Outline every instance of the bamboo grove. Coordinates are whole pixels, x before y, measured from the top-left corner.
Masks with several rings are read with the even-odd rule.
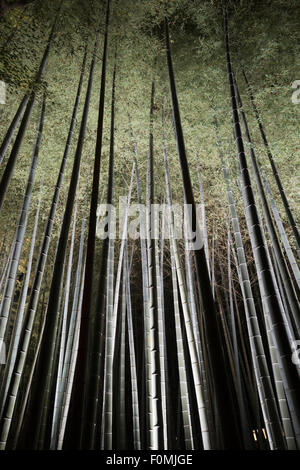
[[[68,57],[59,65],[67,82],[72,72],[72,91],[67,97],[64,118],[60,120],[63,136],[47,159],[54,161],[51,172],[41,159],[53,133],[47,116],[53,111],[52,68],[62,38],[67,2],[56,1],[46,41],[37,58],[38,65],[15,104],[15,114],[9,118],[1,113],[0,182],[1,239],[0,290],[0,449],[190,450],[195,449],[300,450],[300,306],[299,235],[294,205],[277,161],[277,146],[273,145],[247,64],[237,46],[234,2],[208,1],[218,23],[226,106],[225,112],[212,96],[196,94],[196,99],[207,104],[204,121],[210,124],[212,145],[223,189],[217,198],[223,210],[215,209],[204,181],[208,180],[205,140],[199,131],[191,151],[186,114],[182,112],[181,85],[177,89],[176,19],[167,2],[150,1],[148,21],[154,22],[147,37],[158,45],[144,74],[146,107],[141,120],[132,111],[126,98],[123,46],[127,32],[116,33],[116,17],[121,22],[125,1],[91,2],[95,15],[90,17],[82,9],[82,20],[88,27],[78,27],[81,45],[76,52],[76,75],[67,68]],[[21,10],[5,12],[15,22],[10,32],[8,18],[3,18],[8,41],[0,47],[4,58],[15,35],[22,34],[22,24],[42,5],[36,0]],[[173,206],[185,207],[182,233],[177,237],[178,222]],[[14,181],[22,167],[21,197],[16,197]],[[129,236],[134,204],[137,236]],[[123,214],[117,216],[118,236],[114,216],[122,194]],[[25,171],[23,147],[32,148]],[[196,0],[194,13],[200,17],[203,3]],[[224,133],[223,121],[225,117],[231,127]],[[156,206],[165,208],[156,218]],[[201,47],[195,67],[201,62]],[[142,132],[146,145],[139,140]],[[152,20],[159,11],[159,21]]]

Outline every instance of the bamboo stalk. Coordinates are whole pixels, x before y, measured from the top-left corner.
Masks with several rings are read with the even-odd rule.
[[[124,269],[126,285],[126,301],[127,313],[128,333],[129,339],[130,361],[131,381],[132,397],[133,419],[133,426],[134,448],[137,450],[141,450],[141,440],[140,417],[139,399],[138,392],[137,372],[136,361],[136,353],[134,339],[134,334],[132,313],[131,298],[130,275],[128,256],[127,240],[125,241],[124,260]]]
[[[36,140],[34,146],[30,169],[21,210],[18,222],[18,228],[16,234],[16,238],[9,271],[7,275],[8,281],[5,289],[3,302],[0,315],[0,341],[3,341],[9,316],[14,293],[17,274],[27,225],[32,194],[36,169],[40,148],[44,123],[45,111],[45,97],[44,95],[37,131]]]
[[[254,99],[249,82],[247,78],[244,70],[242,70],[243,75],[245,80],[250,98],[251,103],[255,114],[260,132],[267,154],[277,186],[285,209],[286,214],[293,232],[297,251],[298,257],[300,257],[300,235],[293,216],[289,203],[282,185],[280,177],[269,145],[259,112]]]
[[[35,371],[39,379],[39,389],[36,393],[36,399],[32,417],[35,435],[38,436],[40,429],[41,410],[43,409],[44,403],[49,395],[51,386],[51,365],[55,347],[55,341],[58,323],[58,318],[57,314],[61,288],[61,283],[66,252],[67,242],[79,176],[81,159],[83,148],[92,88],[97,48],[98,45],[96,40],[94,47],[91,63],[88,83],[77,145],[74,157],[72,173],[70,181],[65,211],[59,238],[59,242],[54,264],[46,315],[45,325],[43,333],[43,340],[41,344],[40,357],[40,363],[42,366]],[[44,447],[48,448],[50,444],[50,433],[48,433],[47,440]]]
[[[7,417],[6,421],[1,424],[1,432],[6,443],[15,407],[16,397],[19,391],[20,380],[23,373],[26,358],[28,351],[31,334],[38,304],[39,296],[47,258],[49,247],[57,205],[67,159],[72,138],[82,85],[86,57],[85,53],[74,107],[65,149],[60,168],[47,223],[40,253],[37,265],[36,272],[30,297],[24,320],[24,326],[20,340],[20,347],[18,353],[17,358],[8,392],[8,396],[4,408],[4,413]]]
[[[283,281],[284,288],[286,292],[289,309],[292,315],[292,319],[297,331],[298,336],[300,332],[300,311],[297,300],[285,261],[278,239],[271,215],[261,178],[257,162],[256,154],[255,154],[250,133],[238,87],[236,81],[234,80],[235,91],[246,138],[247,143],[249,147],[249,152],[252,166],[261,201],[263,211],[268,231],[269,232],[279,270]]]
[[[264,241],[254,197],[248,168],[245,154],[238,114],[237,104],[235,95],[230,51],[229,44],[228,17],[227,11],[225,11],[225,38],[228,78],[235,136],[240,166],[240,171],[243,187],[243,196],[249,232],[252,239],[253,248],[253,252],[256,257],[256,262],[258,273],[262,278],[263,284],[265,287],[265,293],[264,298],[266,303],[266,307],[271,321],[272,335],[274,339],[281,368],[281,373],[290,409],[293,410],[294,419],[293,420],[296,437],[300,432],[300,407],[298,398],[300,385],[297,369],[290,359],[293,353],[292,346],[290,339],[282,313],[281,305],[277,296],[276,288]]]
[[[2,387],[5,383],[5,390],[3,396],[1,391],[1,400],[2,406],[4,405],[7,395],[8,388],[10,383],[17,355],[21,332],[24,316],[25,311],[25,307],[29,286],[32,265],[39,219],[42,195],[43,181],[41,187],[39,200],[38,205],[36,212],[33,231],[32,233],[31,242],[26,269],[26,274],[19,306],[17,314],[17,320],[15,323],[15,327],[14,331],[12,335],[12,339],[8,356],[7,360],[7,364],[3,380]]]
[[[97,208],[98,200],[102,149],[103,129],[106,76],[106,69],[108,45],[108,36],[110,13],[110,0],[107,1],[105,24],[105,30],[102,61],[102,68],[100,92],[97,132],[92,187],[88,231],[85,274],[80,329],[79,343],[72,399],[73,411],[71,419],[69,421],[69,426],[72,435],[71,440],[77,443],[79,448],[93,448],[93,444],[95,435],[95,430],[91,425],[86,428],[81,427],[81,422],[90,423],[93,419],[92,415],[94,411],[86,408],[87,404],[86,395],[92,396],[93,394],[87,391],[89,386],[86,375],[88,364],[88,347],[89,333],[91,326],[91,319],[90,314],[92,295],[92,284],[94,263],[95,245],[95,239],[97,216]]]
[[[0,211],[1,211],[6,196],[9,183],[13,174],[17,159],[31,115],[36,98],[36,93],[34,89],[30,94],[17,135],[4,171],[2,177],[0,184]],[[52,27],[47,43],[38,71],[36,75],[34,85],[39,84],[45,72],[51,47],[54,39],[62,6],[63,0],[61,2]]]
[[[201,299],[203,304],[203,308],[207,333],[207,344],[210,355],[216,395],[217,412],[221,424],[225,447],[236,448],[240,446],[240,440],[235,421],[232,417],[234,416],[234,407],[226,382],[226,374],[224,364],[223,352],[221,348],[221,341],[217,340],[218,336],[218,328],[215,308],[205,255],[204,247],[195,251],[194,249],[196,269],[202,294]],[[191,207],[189,224],[191,228],[196,232],[196,239],[201,240],[199,228],[196,222],[196,210],[186,154],[175,83],[170,47],[168,23],[165,18],[166,45],[166,49],[172,100],[174,120],[175,124],[179,158],[183,176],[186,201]],[[222,405],[225,399],[227,406],[225,410]],[[206,429],[201,432],[207,431]]]

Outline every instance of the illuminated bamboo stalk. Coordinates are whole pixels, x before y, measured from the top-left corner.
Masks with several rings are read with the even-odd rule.
[[[183,421],[184,437],[186,449],[194,449],[193,430],[192,428],[190,403],[188,391],[188,380],[186,370],[185,356],[184,351],[180,315],[179,299],[178,286],[176,274],[176,269],[174,257],[174,250],[171,235],[171,226],[170,223],[165,225],[169,228],[170,248],[171,270],[172,278],[173,298],[176,341],[177,353],[180,390],[180,396],[182,417]],[[162,106],[162,136],[165,174],[166,194],[166,198],[169,209],[171,212],[172,198],[168,160],[166,143],[165,126],[165,94]],[[164,216],[172,217],[172,213],[170,212]],[[172,219],[168,222],[172,223]]]
[[[82,286],[80,282],[83,278],[84,267],[83,266],[83,257],[85,233],[86,215],[84,214],[81,224],[81,229],[78,256],[75,279],[75,283],[72,306],[65,351],[63,366],[61,383],[57,403],[57,415],[55,421],[53,420],[52,434],[51,439],[51,449],[61,446],[63,441],[64,431],[62,422],[64,422],[63,415],[65,409],[67,412],[67,407],[65,404],[65,396],[68,385],[67,381],[71,363],[71,358],[73,349],[75,334],[76,336],[75,328],[78,316],[78,312],[80,308],[80,300],[82,293]]]
[[[44,317],[42,320],[42,324],[40,329],[38,342],[36,348],[30,373],[28,378],[24,395],[22,398],[22,404],[17,416],[16,417],[17,423],[14,434],[13,439],[12,445],[12,449],[16,449],[18,446],[18,441],[21,436],[21,432],[28,401],[28,398],[30,394],[33,379],[33,375],[36,363],[38,359],[39,352],[42,339],[42,335],[44,326]]]
[[[67,350],[70,353],[65,357],[63,376],[67,379],[64,381],[65,387],[61,412],[57,449],[60,450],[63,448],[64,439],[70,404],[75,372],[76,362],[78,351],[80,328],[80,314],[83,297],[84,278],[85,266],[83,266],[82,270],[81,283],[78,284],[79,291],[78,292],[78,303],[73,304],[73,308],[75,324],[68,336]],[[84,263],[84,256],[82,259]]]
[[[230,213],[232,228],[237,249],[238,267],[239,276],[247,322],[247,327],[252,355],[253,364],[258,392],[265,424],[271,449],[284,448],[285,444],[280,423],[280,419],[277,408],[276,399],[274,394],[265,354],[253,296],[244,248],[242,240],[238,215],[236,210],[234,197],[230,183],[229,175],[227,170],[222,152],[220,150],[219,154],[221,159],[223,175],[226,183],[227,196]]]
[[[2,435],[5,443],[8,435],[15,407],[16,399],[19,390],[20,382],[23,372],[28,351],[30,339],[35,317],[39,299],[41,286],[45,269],[46,263],[55,216],[66,163],[69,152],[75,124],[82,85],[85,66],[86,54],[85,52],[83,61],[79,83],[71,121],[66,144],[55,188],[48,219],[41,248],[29,301],[24,319],[24,326],[20,340],[20,347],[18,353],[17,358],[8,392],[8,397],[5,404],[4,411],[6,415],[6,420],[0,425]]]
[[[8,280],[8,275],[7,275],[10,269],[12,260],[12,256],[15,248],[16,237],[17,235],[18,227],[16,227],[14,234],[13,240],[11,244],[7,258],[7,260],[3,272],[0,284],[1,301],[0,304],[0,311],[1,313],[3,303],[4,301],[4,295],[3,295],[6,289],[7,284],[9,279]]]
[[[164,450],[168,449],[168,439],[167,416],[167,410],[166,373],[165,366],[166,362],[165,349],[165,324],[164,320],[165,316],[164,308],[163,295],[162,274],[159,250],[163,251],[162,242],[159,248],[159,239],[154,239],[155,258],[156,262],[155,267],[155,271],[157,290],[157,303],[158,307],[157,311],[158,317],[158,332],[159,348],[161,379],[161,394],[162,406],[163,424],[163,428]],[[159,226],[159,219],[158,224]]]
[[[27,225],[32,194],[38,158],[40,149],[45,115],[45,97],[44,95],[37,131],[36,140],[34,146],[30,169],[21,210],[18,222],[18,225],[12,258],[9,271],[7,275],[8,281],[5,290],[3,302],[0,315],[0,341],[3,341],[14,293],[17,274],[25,235]]]
[[[80,172],[81,159],[83,151],[87,121],[89,112],[91,94],[93,82],[97,47],[97,41],[95,41],[85,99],[79,133],[74,158],[65,211],[59,237],[58,247],[55,259],[46,314],[45,324],[41,346],[39,364],[43,364],[36,371],[40,388],[36,391],[35,402],[35,406],[32,412],[32,424],[34,428],[35,436],[39,436],[41,421],[41,412],[50,394],[51,386],[52,360],[55,348],[56,338],[58,323],[58,311],[61,288],[62,288],[62,277],[69,231],[71,223],[73,209]],[[46,438],[45,448],[49,448],[51,436],[49,428]]]
[[[89,373],[89,357],[88,353],[91,328],[91,310],[94,263],[97,216],[97,209],[99,194],[99,189],[102,149],[105,95],[106,81],[106,71],[108,44],[108,37],[110,14],[110,0],[107,0],[106,8],[104,42],[103,46],[101,79],[99,103],[97,130],[93,175],[88,228],[86,259],[86,264],[80,328],[79,344],[74,383],[72,394],[73,412],[69,424],[72,434],[72,440],[80,448],[93,448],[96,436],[96,429],[93,424],[98,411],[95,405],[94,396],[97,401],[100,394],[97,379],[98,371]],[[99,294],[97,304],[102,301],[102,290]],[[103,266],[100,271],[100,276],[105,275],[105,270]],[[101,347],[103,350],[103,338],[101,341]],[[91,380],[93,375],[95,375],[95,381]],[[85,396],[92,397],[88,401]],[[105,323],[102,317],[100,322]]]
[[[293,408],[290,413],[282,377],[280,361],[279,362],[277,349],[272,332],[270,313],[266,300],[266,291],[263,283],[262,276],[258,273],[258,281],[262,296],[262,301],[265,318],[265,322],[272,366],[274,376],[275,386],[278,402],[286,443],[289,450],[293,450],[297,449],[297,445],[295,433],[293,428],[292,419],[294,413]],[[276,278],[274,270],[272,270],[272,275],[276,290],[276,294],[280,301],[282,310],[284,309],[280,295],[279,287]],[[272,265],[272,263],[268,247],[266,243],[264,232],[263,234],[267,253],[270,265]],[[289,325],[286,325],[286,330],[290,332]],[[292,339],[290,336],[290,340],[292,343]],[[256,256],[254,253],[254,260]]]
[[[127,448],[126,403],[126,335],[126,322],[127,318],[126,301],[126,283],[125,260],[125,251],[123,256],[122,277],[122,284],[121,301],[119,325],[117,325],[119,331],[117,332],[116,345],[119,343],[118,366],[118,373],[119,373],[117,385],[118,389],[115,393],[117,395],[116,399],[118,402],[116,407],[116,411],[118,414],[118,423],[116,431],[117,437],[117,445],[118,449],[123,450]],[[113,387],[116,387],[114,380]]]
[[[2,272],[3,267],[3,263],[6,257],[7,239],[7,229],[6,231],[2,242],[0,258],[1,259],[0,264],[1,262],[1,269],[0,276],[2,276],[3,270]]]
[[[76,228],[77,212],[77,202],[76,200],[73,217],[73,225],[69,255],[67,266],[64,297],[64,305],[62,313],[62,329],[58,354],[58,368],[55,387],[54,409],[52,421],[51,439],[50,448],[56,440],[58,430],[60,409],[59,404],[61,401],[63,373],[63,367],[65,359],[67,343],[67,329],[69,306],[69,302],[71,286],[71,279],[73,260],[73,255],[74,249]]]
[[[237,83],[234,79],[234,84],[237,101],[246,138],[246,141],[249,147],[249,151],[252,167],[261,201],[261,204],[265,220],[268,231],[274,251],[279,270],[283,283],[284,289],[286,293],[289,309],[287,313],[291,312],[293,322],[296,327],[298,335],[300,332],[300,310],[284,257],[278,239],[271,215],[262,181],[258,166],[256,155],[254,150],[248,125]]]
[[[165,176],[167,200],[169,207],[169,219],[171,242],[171,249],[173,253],[176,273],[181,301],[188,344],[188,348],[190,357],[194,382],[199,418],[204,449],[210,449],[210,439],[207,421],[206,409],[204,402],[201,380],[201,376],[198,358],[198,354],[195,339],[192,323],[191,313],[189,309],[185,279],[181,263],[178,244],[175,238],[174,215],[171,209],[172,199],[168,161],[165,140],[163,131]],[[188,429],[190,416],[189,404],[185,403],[183,410],[189,409],[187,415],[183,416],[185,420],[184,426],[187,428],[185,432],[187,444],[189,448],[193,448],[193,444],[191,434],[191,430]],[[176,330],[178,341],[182,340],[181,334]],[[181,328],[180,320],[177,318],[178,323],[175,329]],[[184,395],[180,398],[184,400],[183,396],[186,395],[187,391],[181,390]]]
[[[300,405],[299,401],[300,391],[300,383],[297,369],[291,360],[293,349],[291,339],[286,324],[279,298],[278,297],[274,280],[273,271],[269,261],[255,201],[243,143],[235,93],[231,60],[229,40],[228,19],[228,14],[225,10],[225,39],[227,66],[230,98],[232,109],[233,122],[238,155],[240,166],[240,171],[243,189],[243,197],[247,222],[250,236],[258,274],[261,275],[265,291],[264,299],[267,306],[266,309],[270,316],[272,333],[273,338],[276,348],[281,369],[281,373],[285,391],[290,409],[296,436],[300,439]]]
[[[5,154],[8,148],[13,137],[13,135],[17,127],[22,116],[24,110],[27,104],[29,99],[29,95],[27,93],[23,98],[19,106],[9,127],[4,138],[0,148],[0,166],[5,156]]]
[[[213,219],[212,226],[212,232],[211,251],[211,270],[210,274],[211,280],[212,290],[212,294],[215,301],[215,223]]]
[[[157,280],[155,274],[156,259],[155,258],[155,243],[156,225],[157,223],[154,211],[154,175],[153,134],[154,99],[155,87],[154,82],[152,82],[151,92],[150,111],[149,148],[148,154],[147,209],[146,229],[147,233],[147,252],[148,274],[148,296],[149,317],[146,318],[148,353],[149,364],[147,364],[147,369],[146,380],[148,381],[147,390],[150,392],[148,396],[149,430],[149,446],[150,450],[163,449],[163,420],[161,396],[161,387],[160,354],[158,330],[158,310],[157,287]]]
[[[167,225],[165,207],[162,215],[163,219],[161,224],[160,243],[160,258],[159,262],[160,266],[160,289],[161,293],[162,317],[162,326],[163,348],[163,366],[162,368],[164,377],[163,378],[165,385],[165,406],[166,410],[164,419],[165,421],[165,447],[170,450],[174,444],[173,421],[170,394],[170,380],[169,373],[170,367],[168,363],[167,334],[167,318],[165,306],[167,305],[167,299],[165,295],[166,291],[165,292],[164,274],[165,260],[167,256],[165,248],[165,238],[170,237],[166,233]],[[163,128],[164,126],[164,111],[163,109],[162,116]],[[167,199],[164,196],[164,205]],[[163,103],[162,110],[164,107]]]
[[[195,332],[195,336],[197,343],[198,352],[201,377],[202,384],[206,407],[207,416],[210,434],[211,442],[213,442],[214,436],[214,427],[213,420],[211,403],[211,399],[207,375],[208,373],[207,367],[205,359],[205,353],[204,349],[205,345],[205,341],[202,340],[201,335],[201,329],[202,325],[200,324],[202,316],[200,310],[200,306],[197,297],[195,278],[195,274],[193,269],[192,260],[193,260],[191,251],[189,249],[187,256],[191,256],[189,263],[188,270],[187,283],[190,293],[188,297],[190,304],[190,310],[192,314],[193,322],[193,327]]]
[[[122,260],[119,258],[115,289],[114,286],[114,229],[110,222],[111,213],[108,213],[108,230],[107,235],[109,239],[107,266],[107,278],[106,285],[107,293],[106,312],[105,316],[106,320],[106,328],[104,360],[104,386],[103,390],[104,398],[103,397],[101,448],[108,449],[112,449],[112,437],[113,411],[114,357],[117,323],[117,318],[121,273]],[[116,62],[115,62],[112,88],[111,111],[110,146],[107,204],[112,204],[113,200],[114,159],[114,135],[115,103],[115,90]],[[96,375],[96,386],[100,381],[100,374]],[[111,211],[108,206],[106,211]],[[98,371],[100,366],[97,366]]]
[[[1,310],[3,301],[2,286],[4,291],[5,289],[5,285],[4,281],[7,281],[7,272],[8,272],[11,261],[11,257],[13,245],[12,243],[12,246],[8,255],[6,261],[4,265],[3,271],[0,282],[0,291],[1,297],[0,308],[0,312]],[[4,287],[3,285],[4,283]]]
[[[209,272],[210,274],[210,260],[208,243],[207,226],[206,218],[205,203],[204,195],[203,186],[200,169],[200,164],[198,154],[197,155],[197,173],[199,185],[201,202],[202,227],[204,245],[207,264]]]
[[[198,322],[198,318],[196,310],[195,294],[194,290],[193,275],[191,254],[191,250],[189,248],[189,244],[186,235],[186,230],[185,233],[185,256],[186,278],[187,291],[189,307],[192,317],[193,329],[195,334],[195,338],[196,342],[199,361],[203,366],[203,364],[200,358],[201,357],[200,348],[200,332]]]
[[[106,298],[106,330],[105,345],[104,368],[104,385],[103,410],[101,444],[101,449],[112,450],[112,432],[113,410],[113,359],[115,334],[114,327],[115,329],[114,308],[114,240],[110,237],[109,244],[107,265]]]
[[[138,392],[137,372],[136,359],[136,353],[134,339],[134,334],[132,314],[131,298],[130,275],[128,256],[127,240],[125,241],[124,262],[124,267],[126,286],[126,296],[127,318],[128,329],[129,345],[130,362],[131,382],[132,398],[133,418],[133,430],[134,450],[141,450],[141,440],[140,417],[139,401]]]
[[[201,291],[201,300],[205,318],[206,334],[206,340],[211,362],[211,370],[214,384],[218,418],[221,425],[223,439],[226,448],[239,448],[241,444],[239,433],[234,418],[234,406],[229,388],[226,383],[226,377],[225,360],[221,346],[221,339],[219,336],[217,317],[205,255],[204,247],[194,250],[195,263],[198,281]],[[177,95],[171,54],[168,23],[167,19],[165,20],[166,52],[172,101],[174,121],[176,132],[176,139],[186,201],[190,208],[189,215],[189,225],[195,232],[195,239],[200,244],[201,240],[201,236],[197,220],[196,208],[185,147],[183,132]],[[202,428],[202,432],[207,437],[204,440],[206,449],[210,446],[207,429],[207,426]],[[223,408],[224,398],[228,406]],[[196,381],[196,387],[200,387],[200,382]],[[198,406],[202,406],[199,401]]]
[[[136,148],[135,150],[134,158],[135,168],[136,184],[137,196],[139,207],[140,231],[140,248],[141,252],[142,274],[143,302],[143,314],[144,322],[143,320],[144,334],[144,360],[145,392],[142,397],[141,416],[141,442],[146,448],[147,444],[148,421],[149,417],[148,408],[149,402],[148,398],[150,394],[150,382],[146,379],[147,375],[147,371],[150,367],[150,346],[148,340],[147,328],[149,321],[149,305],[148,282],[147,248],[146,245],[146,232],[145,213],[143,210],[140,184],[138,167],[136,159]]]
[[[103,411],[105,419],[104,436],[104,448],[110,449],[112,446],[112,427],[113,405],[113,368],[115,352],[116,339],[117,317],[120,293],[120,286],[125,242],[127,235],[128,213],[130,203],[135,169],[133,165],[128,195],[123,222],[121,244],[119,254],[119,258],[116,277],[115,287],[111,286],[108,298],[111,298],[111,304],[108,305],[106,332],[108,340],[106,344],[105,361],[106,359],[105,372],[105,387],[104,406]],[[110,275],[113,281],[112,273],[111,271]]]
[[[10,181],[13,174],[19,152],[24,139],[25,134],[30,118],[36,98],[36,93],[33,89],[28,100],[18,132],[3,174],[0,184],[0,211],[1,211],[7,192]],[[35,80],[34,87],[39,84],[45,72],[51,47],[55,36],[57,25],[63,1],[61,0],[61,2],[52,27],[47,43]]]
[[[295,241],[298,257],[300,257],[300,235],[290,207],[289,203],[282,185],[281,181],[270,147],[262,122],[258,109],[256,105],[254,97],[249,83],[244,70],[242,70],[243,75],[246,83],[251,102],[261,135],[267,154],[278,189],[283,203],[288,220],[293,232],[295,239]]]
[[[300,271],[289,242],[286,232],[282,223],[280,215],[278,209],[274,200],[272,194],[269,184],[264,174],[260,165],[258,165],[263,181],[265,188],[269,198],[270,204],[274,217],[281,239],[283,245],[287,256],[296,282],[299,289],[300,289]]]
[[[194,449],[194,440],[191,416],[191,410],[190,399],[188,389],[188,382],[186,370],[186,365],[183,344],[180,316],[179,299],[178,286],[174,256],[174,251],[172,239],[170,240],[170,248],[171,268],[172,276],[173,296],[174,312],[175,324],[176,340],[178,364],[180,396],[182,414],[184,437],[185,446],[186,450],[190,450]],[[171,238],[171,231],[170,233],[170,238]]]
[[[8,389],[13,371],[17,355],[23,321],[24,317],[26,302],[29,286],[32,265],[37,231],[39,219],[41,202],[42,195],[42,191],[43,183],[41,185],[40,195],[38,205],[36,212],[34,226],[31,239],[31,243],[28,258],[26,269],[26,273],[19,306],[17,316],[17,320],[15,324],[14,330],[10,347],[10,351],[7,360],[7,365],[4,378],[3,379],[3,384],[5,384],[5,389],[4,394],[2,399],[2,390],[1,393],[1,402],[3,407],[6,399]]]
[[[238,341],[236,324],[233,300],[233,285],[231,272],[231,246],[230,239],[231,239],[229,226],[228,225],[227,234],[227,265],[228,288],[229,296],[229,308],[231,328],[232,348],[232,353],[234,365],[236,376],[237,390],[237,394],[242,424],[242,431],[245,447],[249,449],[253,448],[252,436],[250,434],[250,424],[246,410],[246,405],[245,400],[243,393],[241,378],[241,371],[239,353]]]

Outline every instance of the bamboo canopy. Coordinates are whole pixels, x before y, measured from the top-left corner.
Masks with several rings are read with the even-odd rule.
[[[300,450],[300,313],[299,220],[297,177],[299,164],[297,79],[291,84],[300,65],[298,49],[300,5],[293,0],[271,2],[220,0],[138,0],[82,0],[33,0],[26,2],[1,2],[0,21],[0,156],[0,450],[185,450]]]

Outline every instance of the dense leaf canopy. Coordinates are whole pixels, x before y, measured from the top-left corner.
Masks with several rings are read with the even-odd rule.
[[[237,161],[233,144],[230,105],[228,93],[223,35],[222,2],[218,0],[142,0],[138,2],[118,0],[112,6],[109,46],[107,89],[110,91],[115,52],[117,55],[116,114],[116,197],[126,194],[132,162],[131,127],[138,146],[138,161],[143,181],[145,179],[147,150],[150,89],[152,77],[156,81],[154,145],[156,181],[163,181],[163,167],[161,133],[161,107],[165,86],[169,94],[166,69],[163,19],[166,14],[170,21],[171,41],[183,127],[197,200],[199,200],[196,172],[196,152],[199,156],[207,206],[208,226],[209,232],[214,218],[217,227],[222,225],[227,212],[223,191],[224,187],[216,143],[213,121],[214,115],[219,123],[228,165],[237,175]],[[264,122],[278,169],[295,213],[298,201],[297,176],[299,169],[298,119],[300,107],[292,103],[292,82],[299,78],[299,21],[300,5],[296,0],[254,1],[231,2],[230,23],[234,64],[251,126],[254,144],[257,148],[260,161],[268,176],[271,172],[239,69],[245,68]],[[105,2],[92,0],[63,2],[54,48],[51,52],[46,75],[38,87],[47,91],[46,121],[32,209],[34,210],[39,191],[38,181],[44,175],[45,186],[42,213],[47,214],[65,142],[77,85],[84,48],[87,40],[90,60],[93,43],[98,27],[103,38],[105,11]],[[25,91],[31,88],[60,0],[36,0],[25,8],[9,10],[0,22],[1,37],[0,78],[8,84],[6,105],[0,105],[1,133],[3,137]],[[37,102],[24,142],[2,214],[1,232],[13,229],[17,215],[15,208],[20,206],[28,171],[40,106]],[[101,67],[101,43],[100,45],[81,172],[80,193],[82,199],[86,185],[90,183],[91,162],[94,154]],[[181,201],[182,189],[171,120],[168,119],[167,129],[172,181],[176,197]],[[101,180],[106,185],[109,144],[109,112],[110,100],[108,91],[106,100],[104,146]],[[159,202],[163,197],[163,185],[157,184],[155,191]],[[72,161],[70,157],[65,184],[67,188]],[[272,187],[279,205],[278,193],[272,181]],[[167,103],[168,114],[171,118],[170,107]],[[76,142],[74,138],[72,152]]]

